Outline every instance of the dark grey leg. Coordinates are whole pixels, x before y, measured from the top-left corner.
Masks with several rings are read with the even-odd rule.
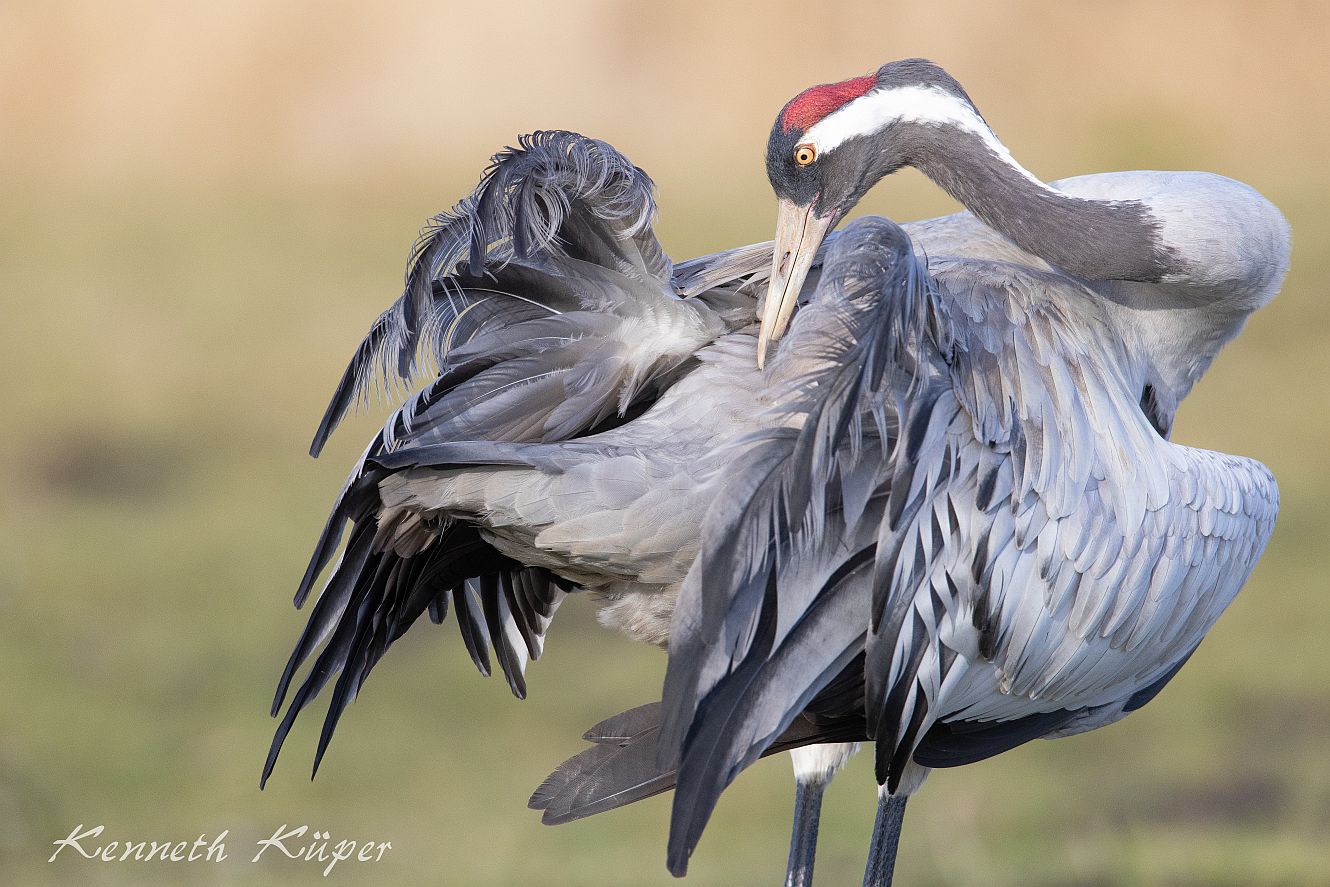
[[[864,887],[890,887],[904,813],[908,795],[890,795],[882,791],[879,795],[879,802],[864,880]]]
[[[858,743],[827,743],[812,745],[794,749],[790,752],[796,780],[795,809],[786,883],[787,887],[811,887],[823,794],[827,785],[852,755],[858,751]]]
[[[793,826],[787,870],[786,887],[811,887],[822,800],[829,779],[815,778],[797,778]]]

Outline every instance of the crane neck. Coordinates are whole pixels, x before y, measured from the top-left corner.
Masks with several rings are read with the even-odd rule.
[[[1088,280],[1160,281],[1176,270],[1177,259],[1161,238],[1158,222],[1142,202],[1074,198],[1043,183],[1017,163],[991,132],[981,134],[954,125],[912,125],[910,162],[982,221],[1030,253],[1067,272]]]

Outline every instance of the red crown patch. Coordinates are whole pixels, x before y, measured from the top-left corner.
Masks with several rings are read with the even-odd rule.
[[[786,133],[796,128],[805,130],[850,101],[866,94],[876,85],[876,75],[870,74],[836,83],[815,86],[803,91],[786,105],[781,114],[782,128]]]

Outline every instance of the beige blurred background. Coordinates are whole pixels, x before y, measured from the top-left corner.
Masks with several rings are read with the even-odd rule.
[[[1330,657],[1327,647],[1328,409],[1330,118],[1326,3],[784,3],[446,2],[56,2],[0,1],[0,282],[7,334],[0,360],[0,882],[8,884],[663,884],[667,798],[553,830],[524,808],[528,792],[579,744],[585,726],[658,693],[663,657],[596,628],[589,600],[566,605],[524,703],[474,673],[451,626],[418,626],[386,657],[345,719],[316,782],[306,780],[321,711],[298,726],[267,792],[257,791],[271,687],[304,620],[289,598],[337,486],[383,407],[346,426],[317,463],[303,454],[329,392],[369,321],[396,295],[409,246],[423,220],[469,192],[491,152],[533,128],[571,128],[611,141],[656,178],[664,243],[677,257],[770,238],[774,213],[761,156],[775,111],[802,87],[859,74],[895,58],[924,54],[950,68],[1023,164],[1047,179],[1119,168],[1205,168],[1250,182],[1281,206],[1294,226],[1294,266],[1284,292],[1221,357],[1180,414],[1179,441],[1262,458],[1279,477],[1285,502],[1274,541],[1253,580],[1184,672],[1149,708],[1107,731],[1056,743],[1034,743],[993,761],[935,775],[908,815],[897,880],[902,885],[1321,885],[1330,883]],[[690,884],[777,883],[783,873],[791,797],[787,762],[760,763],[727,792],[691,866]],[[225,864],[97,863],[66,855],[48,865],[51,843],[81,823],[107,825],[106,839],[189,839],[230,829]],[[867,754],[829,792],[818,871],[820,884],[858,883],[874,804]],[[253,844],[286,822],[394,844],[380,864],[341,864],[324,880],[315,866],[270,857],[250,865]],[[906,220],[955,208],[931,183],[908,171],[876,190],[861,208]]]

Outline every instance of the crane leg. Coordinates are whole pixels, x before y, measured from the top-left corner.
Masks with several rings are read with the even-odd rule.
[[[787,869],[786,887],[811,887],[823,795],[830,776],[823,778],[796,778],[795,806],[791,841]]]
[[[845,763],[858,749],[857,743],[829,743],[798,748],[791,751],[796,781],[795,805],[790,850],[787,869],[786,887],[811,887],[823,794],[827,785]]]
[[[891,795],[882,788],[879,792],[879,801],[864,879],[863,887],[890,887],[905,808],[909,796],[905,794]]]

